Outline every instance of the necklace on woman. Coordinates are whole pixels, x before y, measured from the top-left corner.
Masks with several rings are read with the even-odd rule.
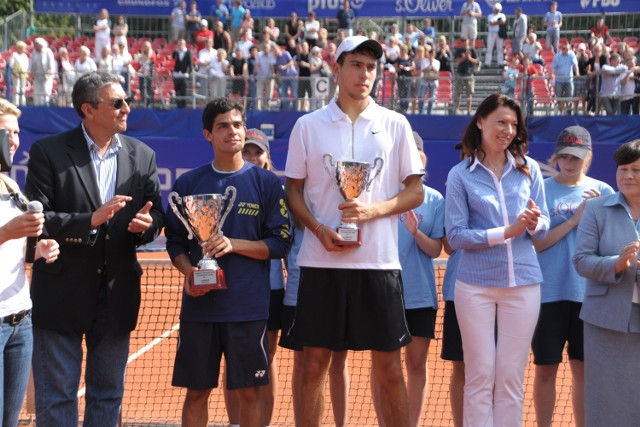
[[[495,173],[497,173],[498,169],[498,167],[492,165],[487,162],[486,164],[483,163],[484,166],[491,170]]]

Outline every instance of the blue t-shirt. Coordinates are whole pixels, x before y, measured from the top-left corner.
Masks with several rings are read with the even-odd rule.
[[[225,24],[229,15],[229,11],[228,7],[224,4],[219,5],[221,6],[215,5],[212,6],[210,15],[214,15],[216,16],[218,20],[222,21]]]
[[[199,30],[201,26],[201,22],[202,16],[200,12],[201,11],[195,10],[189,10],[189,12],[187,12],[187,15],[197,18],[197,20],[188,22],[187,27],[188,30],[194,32]]]
[[[304,234],[304,229],[300,230],[294,227],[293,242],[291,249],[288,256],[287,269],[287,279],[285,291],[284,302],[285,306],[295,307],[297,304],[297,297],[300,280],[300,268],[297,263],[297,258],[302,242]]]
[[[403,284],[405,308],[411,309],[431,307],[437,310],[437,300],[435,275],[432,258],[423,252],[418,245],[414,237],[410,234],[405,225],[406,214],[399,214],[398,229],[398,240],[399,256],[402,269],[401,273]],[[423,185],[425,195],[423,203],[413,210],[418,218],[418,229],[432,239],[438,239],[444,237],[444,198],[440,193],[433,189]]]
[[[562,20],[562,13],[556,10],[557,11],[553,12],[550,11],[545,14],[544,21],[542,22],[546,22],[550,23],[547,26],[547,30],[553,30],[555,29],[552,23],[552,22],[555,18],[556,24],[558,24],[563,21]]]
[[[517,79],[520,70],[509,67],[505,70],[506,77],[505,78],[505,88],[509,89],[512,91],[514,91],[516,87]]]
[[[244,7],[240,5],[239,7],[233,7],[230,14],[231,20],[231,24],[232,28],[236,29],[240,29],[242,20],[245,14],[245,9]]]
[[[284,288],[284,278],[282,264],[282,259],[270,259],[270,290],[279,290]]]
[[[541,285],[541,302],[567,301],[582,302],[584,297],[585,279],[577,273],[571,259],[575,253],[575,243],[578,227],[575,227],[556,244],[537,254],[543,277]],[[552,230],[570,218],[583,200],[582,196],[587,189],[597,189],[603,196],[614,193],[612,188],[606,183],[588,177],[583,184],[576,186],[568,186],[560,184],[553,178],[544,179],[545,197],[550,218],[550,226]]]
[[[280,70],[279,66],[285,65],[292,61],[292,58],[289,52],[285,50],[281,52],[279,56],[277,56],[275,60],[275,64],[279,71],[282,76],[289,77],[293,77],[298,75],[298,71],[295,66],[289,67],[284,70]]]
[[[290,245],[289,215],[284,202],[284,195],[281,184],[275,174],[246,162],[240,170],[232,173],[219,173],[208,164],[185,173],[176,180],[173,190],[181,196],[201,194],[223,194],[228,186],[234,186],[237,191],[237,197],[222,229],[225,236],[253,241],[262,240],[268,246],[270,259],[280,259],[285,257]],[[182,306],[180,320],[200,322],[230,322],[264,320],[269,317],[270,276],[269,260],[257,260],[233,253],[229,253],[215,260],[224,271],[228,289],[212,291],[201,297],[192,297],[183,292]],[[167,240],[167,251],[172,259],[183,253],[189,255],[192,265],[196,265],[203,255],[196,239],[188,240],[186,229],[170,208],[166,208],[165,233]]]
[[[434,27],[432,26],[428,28],[424,27],[422,30],[422,32],[427,38],[431,38],[433,40],[435,40],[436,36],[436,31]]]
[[[570,77],[574,75],[573,72],[575,68],[577,68],[578,64],[576,55],[570,51],[566,55],[561,52],[557,53],[554,57],[552,61],[551,68],[555,71],[556,77],[556,81],[560,82],[564,82],[571,81]]]
[[[444,277],[443,282],[443,286],[442,290],[443,296],[444,301],[454,301],[454,294],[455,284],[457,277],[457,272],[460,259],[462,254],[462,250],[458,250],[452,252],[448,258]]]
[[[338,26],[339,29],[352,29],[353,23],[355,19],[355,15],[352,9],[347,9],[349,10],[340,9],[337,14]]]

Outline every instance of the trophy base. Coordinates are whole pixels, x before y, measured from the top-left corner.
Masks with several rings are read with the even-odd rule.
[[[218,290],[227,289],[226,281],[223,269],[217,268],[219,269],[211,269],[195,270],[190,273],[191,277],[190,284],[191,282],[190,290]]]
[[[361,237],[360,229],[356,227],[345,227],[341,226],[336,229],[337,233],[341,236],[342,240],[338,240],[334,241],[334,244],[340,246],[359,246],[362,244]]]

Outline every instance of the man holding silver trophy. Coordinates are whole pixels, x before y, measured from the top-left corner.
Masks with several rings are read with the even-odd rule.
[[[272,172],[244,161],[242,154],[246,133],[244,110],[241,104],[227,98],[217,98],[207,104],[203,112],[203,135],[213,147],[214,161],[183,174],[176,180],[166,214],[167,250],[175,267],[186,276],[180,318],[180,339],[174,367],[172,385],[187,388],[183,411],[182,426],[206,426],[208,418],[208,398],[213,388],[217,387],[221,358],[224,353],[226,364],[226,385],[229,390],[237,390],[240,403],[240,424],[250,426],[259,424],[258,387],[269,384],[267,349],[267,320],[269,316],[270,276],[269,259],[285,258],[291,243],[289,217],[280,180]],[[224,272],[224,287],[219,284],[220,270]]]
[[[409,124],[404,116],[381,107],[369,96],[376,77],[376,65],[383,52],[379,42],[361,36],[345,38],[339,46],[333,71],[338,83],[339,93],[328,106],[298,119],[291,134],[286,169],[287,179],[285,189],[288,205],[293,215],[306,226],[305,234],[298,258],[301,276],[295,320],[291,333],[304,347],[302,425],[319,427],[323,409],[324,382],[332,351],[372,350],[372,368],[379,379],[382,398],[380,411],[385,425],[408,426],[407,401],[399,349],[411,341],[404,316],[398,247],[397,214],[408,211],[420,205],[424,198],[421,178],[424,173]]]

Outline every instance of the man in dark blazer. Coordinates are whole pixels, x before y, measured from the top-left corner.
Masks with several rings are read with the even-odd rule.
[[[193,61],[191,52],[187,47],[184,39],[180,39],[177,41],[176,50],[172,53],[172,57],[174,60],[174,67],[172,74],[176,96],[176,104],[178,108],[186,108],[187,85],[189,81],[189,77],[193,70]]]
[[[86,393],[85,426],[117,426],[124,386],[124,375],[128,355],[130,332],[135,328],[140,304],[140,280],[142,271],[136,257],[136,247],[154,240],[163,226],[163,213],[154,151],[139,141],[121,134],[127,127],[129,101],[116,76],[106,73],[90,73],[80,78],[73,87],[72,104],[82,119],[81,125],[72,130],[36,141],[30,149],[29,171],[25,191],[30,199],[41,201],[44,207],[46,236],[59,242],[62,253],[57,262],[50,265],[38,260],[33,267],[31,294],[33,303],[34,345],[33,369],[36,394],[36,414],[39,427],[78,426],[77,392],[80,378],[84,336],[87,350],[85,377]]]

